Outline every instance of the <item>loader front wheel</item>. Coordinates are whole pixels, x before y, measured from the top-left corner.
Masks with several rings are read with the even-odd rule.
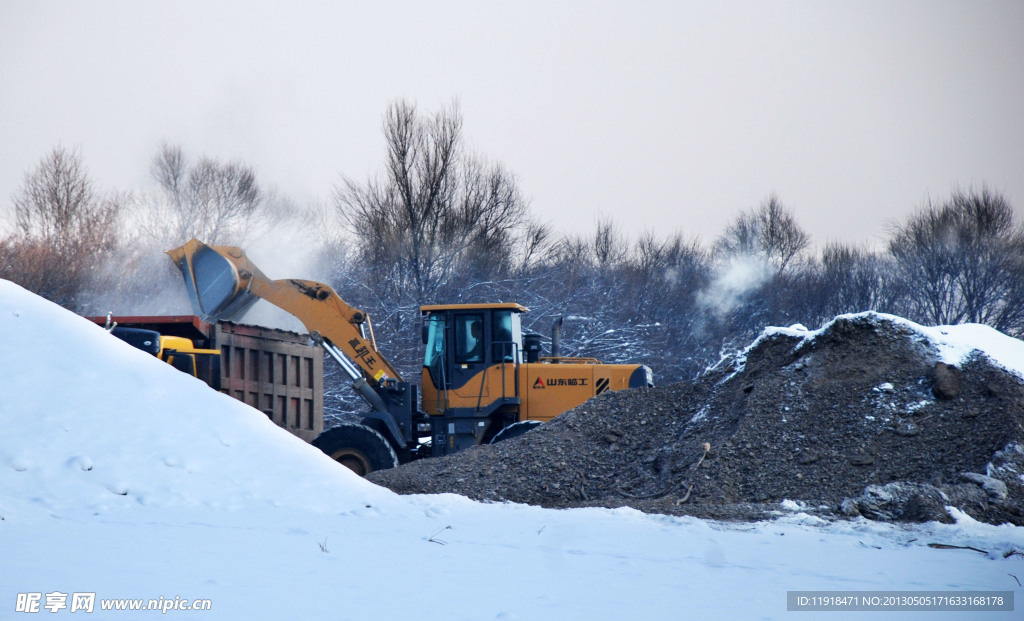
[[[360,476],[365,476],[371,472],[396,467],[398,463],[397,454],[385,438],[375,430],[360,424],[342,423],[322,433],[313,440],[312,444],[336,461],[345,466]]]

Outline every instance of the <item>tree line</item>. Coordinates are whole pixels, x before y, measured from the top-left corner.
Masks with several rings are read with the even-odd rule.
[[[419,374],[419,305],[432,303],[516,301],[530,308],[524,326],[547,337],[552,323],[561,317],[564,355],[590,355],[608,362],[646,362],[661,383],[688,379],[753,340],[765,326],[803,324],[814,328],[840,314],[870,310],[898,315],[925,324],[984,323],[1017,338],[1024,337],[1024,228],[1003,196],[987,187],[953,191],[946,199],[927,202],[893,227],[882,249],[833,241],[817,253],[790,209],[774,194],[737,215],[711,244],[681,234],[625,236],[610,219],[598,222],[593,232],[559,234],[535,218],[513,172],[467,148],[461,113],[455,105],[428,114],[401,100],[388,107],[382,126],[387,155],[379,172],[366,179],[342,178],[326,206],[300,207],[264,188],[248,164],[188,157],[179,146],[163,145],[152,160],[153,189],[146,192],[100,193],[77,151],[57,146],[28,172],[9,205],[6,231],[0,239],[0,275],[80,314],[120,312],[180,290],[179,277],[162,252],[195,236],[209,243],[248,246],[269,241],[280,246],[296,234],[305,241],[286,251],[308,258],[309,272],[282,276],[327,280],[348,302],[371,313],[381,350],[410,378]]]

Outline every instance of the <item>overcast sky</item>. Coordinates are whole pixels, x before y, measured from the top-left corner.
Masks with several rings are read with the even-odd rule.
[[[516,173],[536,215],[563,231],[590,231],[599,217],[611,218],[632,234],[681,232],[711,241],[740,210],[754,207],[774,192],[821,246],[827,241],[878,242],[887,226],[931,198],[940,201],[953,189],[988,184],[1024,214],[1024,1],[972,1],[658,2],[500,2],[291,0],[287,2],[0,0],[0,204],[6,210],[25,173],[56,145],[77,148],[101,189],[152,189],[148,166],[162,141],[180,145],[189,154],[243,160],[255,167],[262,182],[299,202],[326,202],[341,173],[362,180],[383,163],[382,116],[388,103],[404,97],[429,112],[458,99],[466,137],[473,149]]]

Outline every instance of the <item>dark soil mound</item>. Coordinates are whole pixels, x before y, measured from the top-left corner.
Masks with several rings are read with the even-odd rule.
[[[812,339],[793,331],[767,332],[742,355],[728,359],[693,382],[605,394],[514,440],[476,448],[451,457],[423,460],[368,477],[400,493],[456,493],[483,500],[506,500],[552,507],[630,506],[646,511],[728,519],[758,518],[780,509],[779,503],[790,499],[811,512],[858,515],[887,520],[952,520],[945,506],[955,506],[980,521],[1024,523],[1024,380],[977,354],[956,368],[942,363],[935,347],[908,324],[873,314],[840,317]]]

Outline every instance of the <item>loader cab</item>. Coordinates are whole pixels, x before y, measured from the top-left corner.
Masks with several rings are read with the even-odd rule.
[[[460,388],[485,369],[497,365],[510,366],[523,362],[521,313],[528,311],[525,307],[512,303],[473,305],[469,304],[424,306],[421,310],[423,321],[423,342],[425,346],[424,375],[429,377],[431,386],[439,391]]]

